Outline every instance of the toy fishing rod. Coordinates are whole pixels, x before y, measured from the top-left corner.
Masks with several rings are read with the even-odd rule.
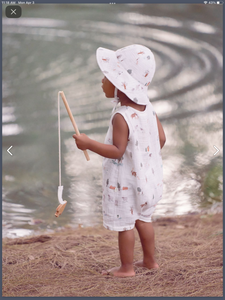
[[[65,95],[63,91],[59,91],[58,94],[58,128],[59,148],[59,177],[58,196],[58,200],[60,204],[59,205],[56,209],[55,217],[56,216],[57,217],[62,214],[62,213],[64,210],[67,203],[67,201],[63,200],[62,197],[63,187],[61,184],[61,145],[60,126],[60,96],[61,96],[71,121],[73,125],[75,131],[77,135],[81,135],[80,134],[79,130],[75,121],[68,103],[66,99]],[[83,150],[84,154],[88,162],[90,160],[87,150]]]

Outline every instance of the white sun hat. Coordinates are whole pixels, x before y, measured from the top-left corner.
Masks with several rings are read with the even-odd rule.
[[[149,99],[147,93],[148,86],[151,82],[155,72],[155,60],[152,51],[148,48],[142,45],[134,44],[114,51],[101,47],[97,49],[96,54],[97,62],[102,72],[115,87],[126,95],[130,99],[135,103],[145,105],[149,103]]]

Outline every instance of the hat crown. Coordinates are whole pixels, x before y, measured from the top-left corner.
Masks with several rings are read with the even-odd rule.
[[[153,77],[155,72],[155,61],[154,56],[150,49],[144,46],[134,44],[136,45],[131,45],[117,50],[115,53],[119,64],[136,80],[144,86],[148,86],[152,80]]]
[[[98,48],[96,52],[96,56],[98,64],[103,73],[114,86],[119,90],[125,94],[134,102],[138,104],[149,104],[149,99],[147,93],[148,86],[151,82],[155,72],[155,61],[154,56],[150,49],[144,46],[135,44],[133,45],[127,46],[117,50],[118,51],[114,51],[104,48]]]

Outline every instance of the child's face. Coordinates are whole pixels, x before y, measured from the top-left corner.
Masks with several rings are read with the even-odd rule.
[[[103,85],[102,86],[103,92],[104,92],[106,97],[109,98],[114,98],[114,93],[115,87],[105,76],[102,80]]]

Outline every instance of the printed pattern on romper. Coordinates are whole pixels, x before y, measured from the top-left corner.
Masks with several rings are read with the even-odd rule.
[[[109,128],[106,136],[105,143],[112,144],[112,118],[117,113],[122,114],[128,125],[129,129],[129,137],[126,151],[121,159],[112,159],[104,158],[103,163],[103,224],[107,229],[118,231],[129,230],[133,228],[136,220],[139,219],[147,222],[151,221],[151,216],[155,209],[157,202],[161,199],[163,186],[162,161],[158,133],[156,115],[150,102],[146,107],[145,111],[141,112],[129,107],[121,106],[114,114],[111,119]]]

